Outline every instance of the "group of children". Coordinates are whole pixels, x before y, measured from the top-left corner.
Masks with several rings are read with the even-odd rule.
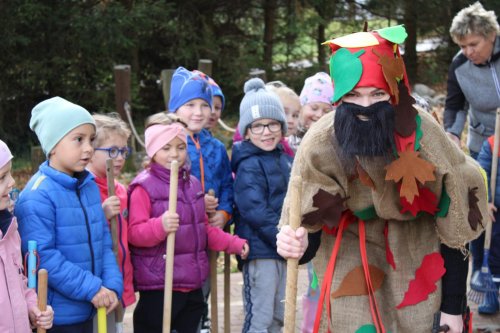
[[[9,194],[15,184],[11,174],[12,156],[7,146],[0,141],[0,267],[6,274],[0,274],[0,295],[8,291],[9,297],[0,297],[0,307],[10,318],[0,320],[0,331],[23,333],[36,326],[55,332],[95,332],[95,310],[104,306],[109,315],[120,303],[124,308],[136,302],[135,291],[140,295],[133,317],[134,332],[162,332],[166,240],[169,233],[176,232],[172,304],[172,330],[181,333],[198,331],[201,318],[206,306],[206,284],[209,268],[207,250],[222,251],[237,255],[244,276],[245,332],[279,332],[283,324],[283,304],[286,274],[285,261],[276,252],[276,238],[281,209],[286,192],[294,153],[302,136],[312,123],[331,110],[332,86],[327,73],[319,73],[307,80],[300,97],[291,88],[267,86],[259,78],[247,81],[244,88],[245,94],[240,106],[240,121],[238,127],[242,139],[234,144],[231,162],[222,143],[209,132],[224,108],[225,97],[215,81],[203,73],[179,67],[173,75],[168,111],[153,115],[146,121],[145,144],[148,162],[127,188],[114,179],[115,194],[110,197],[105,162],[112,158],[114,178],[119,176],[131,151],[127,144],[130,134],[128,126],[116,114],[92,115],[84,108],[59,97],[50,98],[34,106],[29,126],[36,134],[47,159],[26,185],[11,214]],[[35,291],[27,288],[21,258],[30,240],[37,241],[39,266],[49,272],[48,307],[44,312],[38,310]],[[177,211],[169,214],[170,165],[175,159],[179,165]],[[112,218],[117,220],[118,259],[114,256],[109,223]],[[235,236],[222,230],[231,221],[235,222]]]

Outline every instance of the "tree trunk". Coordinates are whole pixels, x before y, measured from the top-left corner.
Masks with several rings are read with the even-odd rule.
[[[326,56],[327,46],[321,44],[326,41],[325,32],[325,26],[323,23],[319,23],[317,29],[317,44],[318,56],[317,61],[318,59],[318,66],[320,71],[324,71],[329,72],[328,70],[328,66],[326,64]]]
[[[273,52],[274,32],[275,18],[276,14],[277,0],[264,0],[264,38],[263,36],[264,46],[263,62],[267,73],[267,78],[271,81],[273,78],[272,67],[273,63],[272,60]]]
[[[405,26],[408,36],[405,43],[405,55],[404,55],[406,67],[408,78],[411,84],[415,83],[418,79],[417,74],[417,65],[418,67],[416,47],[417,41],[417,24],[418,20],[417,13],[417,4],[415,0],[404,0],[404,22]]]

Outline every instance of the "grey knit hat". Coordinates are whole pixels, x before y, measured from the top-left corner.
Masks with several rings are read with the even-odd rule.
[[[286,133],[287,129],[287,125],[286,118],[283,107],[277,95],[266,90],[264,82],[258,78],[252,78],[245,83],[244,88],[245,95],[242,100],[240,106],[240,112],[239,129],[240,133],[244,138],[247,127],[256,120],[265,118],[266,119],[273,119],[279,121],[282,126],[282,133]]]

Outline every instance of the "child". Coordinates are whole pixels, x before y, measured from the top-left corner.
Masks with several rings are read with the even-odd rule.
[[[296,151],[302,138],[311,125],[321,118],[325,114],[334,110],[331,101],[333,94],[333,88],[330,77],[327,73],[319,72],[314,75],[306,79],[300,95],[300,101],[302,106],[299,119],[298,129],[295,135],[289,136],[289,143],[292,149]]]
[[[212,136],[204,128],[212,111],[213,93],[206,75],[200,72],[191,72],[182,67],[178,67],[172,78],[169,106],[169,112],[173,112],[187,125],[188,137],[188,151],[191,164],[191,172],[201,183],[203,193],[207,193],[212,188],[215,192],[215,197],[205,195],[205,201],[207,212],[211,216],[208,223],[222,229],[231,217],[233,201],[233,181],[229,159],[224,144]]]
[[[11,202],[9,195],[15,183],[11,173],[12,164],[11,160],[13,157],[9,149],[5,143],[0,140],[0,273],[0,311],[2,314],[0,322],[0,332],[29,333],[34,326],[45,329],[49,329],[52,327],[53,315],[53,311],[49,304],[46,311],[41,312],[37,304],[37,296],[34,289],[27,288],[27,279],[23,274],[21,250],[21,242],[18,230],[17,222],[8,209]]]
[[[280,332],[283,325],[285,284],[286,276],[286,263],[276,252],[276,238],[283,200],[286,194],[292,158],[284,153],[280,141],[287,129],[286,119],[281,103],[276,95],[265,90],[264,82],[260,79],[255,78],[246,82],[244,87],[245,95],[240,105],[240,114],[239,129],[246,139],[233,147],[232,166],[235,175],[235,233],[249,241],[252,252],[247,259],[242,261],[242,267],[244,283],[244,296],[245,318],[243,332]]]
[[[496,283],[497,289],[500,285],[500,214],[497,209],[500,205],[500,174],[498,171],[495,176],[496,178],[496,188],[494,202],[490,203],[489,204],[490,217],[493,223],[492,226],[491,245],[489,253],[489,268],[493,276],[493,281]],[[488,176],[489,183],[491,181],[492,161],[492,154],[494,143],[494,135],[484,141],[477,160]],[[488,306],[480,305],[478,308],[478,312],[482,314],[496,314],[499,310],[499,304],[498,303],[493,303]],[[484,233],[479,239],[484,243]],[[473,267],[479,272],[480,267]],[[481,255],[480,262],[483,259]]]
[[[126,145],[130,134],[130,130],[127,124],[115,113],[111,113],[107,115],[95,114],[93,117],[96,123],[95,152],[89,163],[87,168],[94,176],[100,192],[103,210],[108,221],[113,217],[117,217],[118,249],[118,259],[119,267],[123,277],[124,283],[124,289],[122,301],[124,308],[134,303],[136,299],[133,287],[133,272],[128,245],[128,226],[126,218],[128,217],[127,191],[125,187],[116,180],[114,181],[115,189],[115,195],[108,197],[108,189],[106,173],[106,162],[109,158],[113,159],[113,175],[115,178],[119,176],[127,158],[130,153],[130,148]],[[108,322],[112,321],[114,317],[109,315]]]
[[[187,156],[187,139],[185,129],[178,121],[167,124],[156,123],[147,128],[145,134],[146,151],[152,163],[134,179],[129,187],[129,240],[131,248],[135,285],[140,294],[139,301],[134,312],[134,332],[139,333],[143,332],[152,333],[162,331],[164,288],[166,239],[169,232],[176,232],[172,303],[172,329],[184,333],[196,332],[202,315],[204,301],[201,288],[209,272],[207,249],[239,254],[243,257],[248,256],[249,248],[245,241],[235,236],[230,235],[208,224],[201,185],[197,179],[189,174],[189,168],[186,164]],[[179,163],[178,195],[177,212],[168,213],[170,174],[170,162],[176,159]]]
[[[20,195],[15,208],[15,214],[19,221],[19,228],[22,239],[23,252],[27,251],[27,240],[37,240],[40,267],[48,270],[49,278],[48,303],[52,305],[55,312],[53,332],[92,332],[95,308],[106,307],[108,314],[116,307],[123,290],[123,281],[113,253],[110,233],[102,208],[98,189],[91,174],[85,169],[93,155],[93,143],[95,135],[95,122],[87,110],[60,97],[55,97],[37,104],[32,111],[30,127],[36,134],[47,157],[47,161],[41,164],[39,170],[30,180]]]
[[[193,69],[193,73],[202,75],[206,75],[205,76],[212,90],[213,95],[212,106],[212,111],[205,126],[205,130],[212,131],[216,127],[219,119],[224,108],[225,102],[225,97],[220,87],[213,79],[201,72]]]
[[[297,129],[298,125],[300,112],[301,108],[301,103],[298,95],[290,88],[284,85],[282,86],[276,87],[272,85],[266,84],[266,89],[270,91],[275,93],[279,98],[283,106],[287,122],[287,133],[284,134],[286,138],[292,135],[296,134]]]

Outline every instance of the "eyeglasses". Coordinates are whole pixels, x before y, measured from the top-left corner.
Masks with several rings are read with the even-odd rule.
[[[271,133],[275,133],[279,131],[281,131],[282,127],[281,123],[277,122],[270,122],[272,123],[264,124],[255,124],[250,126],[250,130],[252,134],[254,134],[258,135],[263,134],[265,128],[269,128],[268,129]]]
[[[114,159],[118,157],[119,154],[121,154],[124,159],[127,159],[130,154],[131,154],[131,150],[130,147],[127,147],[119,148],[115,146],[107,148],[93,148],[96,150],[103,151],[107,151],[110,158]]]

